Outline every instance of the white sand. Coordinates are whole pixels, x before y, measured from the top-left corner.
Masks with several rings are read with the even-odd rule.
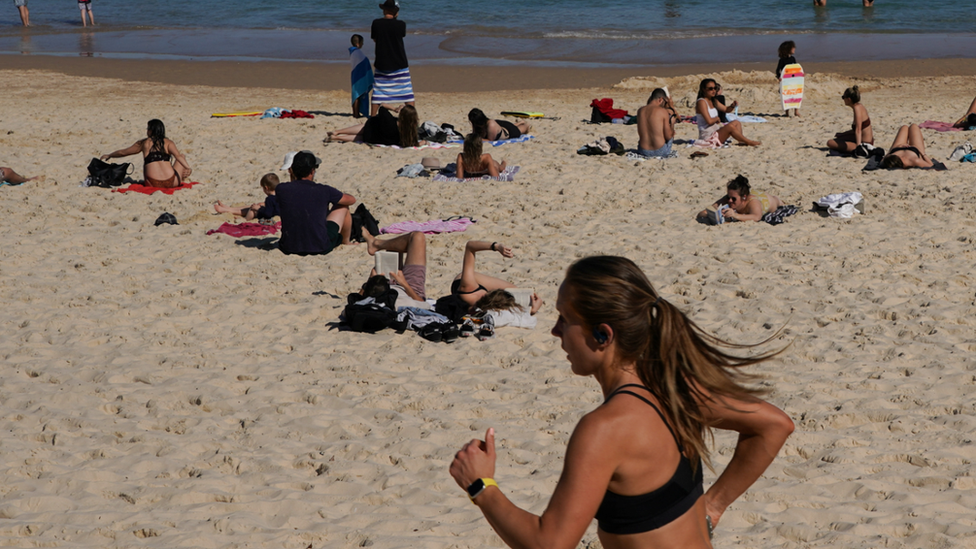
[[[458,149],[416,152],[320,143],[326,131],[349,125],[352,118],[320,116],[313,120],[210,119],[210,112],[281,107],[346,112],[347,93],[180,87],[7,71],[0,82],[2,164],[47,181],[0,189],[5,244],[0,250],[0,476],[0,545],[19,547],[496,547],[502,544],[446,472],[458,446],[494,425],[501,443],[496,479],[517,504],[541,513],[558,478],[565,444],[579,416],[601,401],[595,381],[573,377],[557,340],[549,335],[557,286],[571,260],[595,253],[625,254],[643,267],[662,293],[706,329],[739,343],[763,340],[785,324],[791,347],[780,360],[755,370],[767,376],[772,398],[799,427],[767,474],[727,512],[717,530],[716,547],[976,547],[976,479],[973,474],[976,389],[974,165],[955,164],[948,173],[914,171],[861,173],[862,160],[824,157],[823,142],[851,124],[838,95],[849,82],[820,75],[810,77],[803,119],[745,125],[762,148],[709,151],[711,156],[648,162],[577,156],[574,150],[594,137],[612,135],[635,147],[636,127],[585,125],[590,99],[608,96],[632,112],[646,101],[648,83],[629,81],[617,89],[419,96],[421,119],[464,126],[468,108],[537,110],[562,120],[536,122],[533,142],[491,149],[491,154],[523,167],[515,182],[460,185],[393,177],[396,169],[427,155],[451,162]],[[204,234],[230,217],[209,214],[211,203],[246,204],[261,200],[257,179],[280,166],[285,151],[308,148],[326,160],[317,179],[357,196],[383,223],[472,215],[479,221],[468,232],[429,237],[428,296],[443,296],[459,267],[463,243],[472,237],[504,242],[517,250],[514,261],[483,253],[479,269],[536,289],[547,303],[537,330],[502,329],[493,341],[460,340],[449,346],[390,332],[369,336],[334,329],[346,294],[360,286],[372,263],[363,246],[343,248],[324,258],[293,257],[255,246],[272,241]],[[170,195],[126,195],[78,187],[90,158],[132,144],[154,116],[162,119],[202,185]],[[972,99],[972,78],[860,81],[878,145],[887,148],[900,123],[956,119]],[[725,182],[739,173],[802,210],[780,227],[757,223],[705,227],[692,221],[696,212],[722,194]],[[727,73],[717,76],[744,111],[779,114],[772,74]],[[811,202],[830,192],[862,191],[868,213],[847,222],[809,213]],[[943,160],[964,134],[924,132],[930,153]],[[687,105],[693,100],[697,77],[661,79]],[[722,434],[715,449],[719,466],[729,458],[734,439]],[[174,212],[181,225],[152,227],[163,211]],[[682,124],[677,137],[694,138],[695,126]],[[593,526],[583,546],[599,547]]]

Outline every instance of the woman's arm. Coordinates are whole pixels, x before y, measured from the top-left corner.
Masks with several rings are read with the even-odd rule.
[[[492,159],[491,155],[486,153],[482,155],[482,163],[487,165],[488,175],[491,177],[499,177],[499,171],[498,166],[494,160]]]
[[[101,161],[105,161],[112,158],[118,158],[130,156],[142,151],[142,147],[144,140],[140,140],[128,148],[118,150],[100,157]]]
[[[466,243],[463,260],[459,290],[466,292],[477,290],[478,284],[475,273],[476,253],[480,251],[490,250],[499,252],[503,257],[510,258],[514,257],[512,249],[497,242],[477,241],[472,240]]]
[[[764,401],[759,400],[752,402],[730,399],[717,399],[705,398],[703,404],[703,411],[707,421],[712,427],[739,432],[739,437],[732,459],[718,478],[705,494],[706,513],[710,516],[713,525],[717,524],[727,507],[749,488],[762,474],[775,458],[778,452],[794,429],[793,421],[780,409]]]
[[[456,164],[456,177],[459,179],[464,179],[464,169],[463,156],[459,153],[457,157]]]
[[[613,448],[612,435],[590,416],[586,416],[578,423],[567,448],[564,468],[552,497],[542,516],[536,516],[514,505],[503,493],[501,488],[489,487],[473,501],[481,509],[489,523],[506,544],[513,548],[575,548],[595,515],[617,464],[608,448]],[[473,440],[458,453],[450,468],[451,475],[463,489],[479,478],[493,478],[495,466],[494,429],[489,429],[484,442]]]
[[[976,113],[976,99],[975,97],[966,113],[953,125],[956,127],[962,127],[965,121],[969,114]]]
[[[747,204],[745,213],[740,213],[731,208],[728,209],[723,212],[724,217],[739,221],[759,221],[763,215],[761,203],[758,198],[751,198]]]
[[[182,168],[180,175],[181,180],[184,180],[189,177],[192,171],[182,153],[179,152],[174,142],[173,142],[167,138],[165,144],[168,153],[169,153],[173,156],[175,160]]]
[[[708,109],[709,99],[703,98],[697,101],[696,107],[696,111],[697,115],[702,117],[708,125],[712,125],[717,123],[721,120],[717,117],[710,117],[708,113]]]

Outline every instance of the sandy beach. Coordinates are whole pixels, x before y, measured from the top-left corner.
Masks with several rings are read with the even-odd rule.
[[[468,109],[540,111],[559,120],[535,120],[532,141],[498,147],[489,152],[522,168],[513,182],[466,185],[396,177],[396,169],[430,155],[450,163],[461,149],[413,151],[322,143],[325,132],[352,124],[345,66],[330,80],[308,67],[297,69],[326,83],[303,89],[301,75],[196,65],[183,82],[142,76],[121,60],[86,74],[76,59],[41,68],[10,56],[0,64],[0,164],[45,181],[0,187],[5,244],[0,250],[0,433],[0,545],[16,547],[289,548],[363,547],[439,549],[504,546],[446,471],[459,446],[495,426],[500,446],[496,480],[517,505],[541,513],[558,479],[566,443],[579,417],[602,402],[597,382],[573,376],[557,339],[549,335],[558,285],[573,259],[603,253],[628,256],[644,269],[661,293],[706,330],[737,343],[756,343],[785,326],[782,358],[751,370],[765,377],[771,401],[789,414],[798,428],[766,474],[723,516],[714,546],[761,548],[976,547],[975,378],[976,165],[952,163],[949,171],[862,172],[863,160],[826,156],[825,141],[851,125],[852,114],[839,98],[844,88],[858,83],[880,147],[888,148],[899,125],[928,120],[956,121],[973,99],[973,60],[878,62],[871,71],[810,66],[801,120],[782,118],[772,67],[660,71],[656,77],[535,70],[534,85],[512,90],[470,78],[438,88],[453,68],[421,68],[417,77],[419,118],[465,128]],[[286,256],[270,246],[276,239],[205,234],[232,217],[212,214],[214,201],[244,205],[262,200],[257,179],[280,166],[286,151],[308,148],[325,161],[316,179],[358,197],[383,224],[469,215],[478,221],[465,232],[430,236],[427,295],[443,296],[459,270],[464,242],[475,237],[512,245],[517,257],[479,256],[479,269],[536,290],[546,302],[537,330],[502,328],[494,340],[434,344],[409,333],[358,334],[337,329],[345,296],[360,286],[373,264],[363,245],[344,247],[325,257]],[[745,135],[763,142],[760,148],[730,147],[693,160],[683,144],[676,159],[645,162],[574,154],[581,145],[608,134],[635,148],[636,126],[588,125],[590,100],[609,96],[633,114],[655,86],[668,85],[683,114],[692,114],[698,81],[714,75],[744,111],[768,118],[765,124],[745,124]],[[160,118],[194,170],[192,189],[149,196],[79,186],[90,158],[124,147],[143,137],[149,118]],[[695,213],[721,196],[727,181],[739,174],[801,210],[784,224],[744,223],[707,227],[694,222]],[[826,193],[863,192],[867,212],[850,220],[823,218],[810,205]],[[337,113],[308,120],[216,119],[210,113],[273,107]],[[924,131],[928,153],[941,160],[973,133]],[[717,470],[730,459],[735,438],[722,434],[714,441]],[[152,226],[162,212],[173,212],[180,225]],[[600,548],[593,524],[580,547]],[[680,124],[677,139],[695,138],[695,125]],[[154,61],[145,72],[175,74]]]

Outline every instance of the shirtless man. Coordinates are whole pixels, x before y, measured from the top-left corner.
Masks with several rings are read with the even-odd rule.
[[[671,155],[675,128],[678,117],[671,100],[664,89],[658,88],[652,92],[646,105],[637,111],[637,122],[639,139],[638,153],[645,157],[652,158],[665,158]]]

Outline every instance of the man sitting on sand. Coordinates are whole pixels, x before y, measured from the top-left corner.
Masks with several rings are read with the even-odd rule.
[[[640,108],[637,113],[637,122],[639,139],[638,153],[645,157],[652,158],[666,158],[671,155],[676,122],[678,117],[671,100],[664,89],[657,87],[651,94],[645,106]]]
[[[426,302],[426,242],[424,233],[416,231],[399,235],[391,239],[383,240],[373,237],[364,227],[361,234],[366,241],[368,254],[372,256],[380,250],[407,254],[401,271],[387,273],[377,273],[375,268],[371,270],[370,277],[360,292],[367,297],[376,297],[391,288],[398,292],[396,307],[416,307],[424,309],[431,309]]]
[[[330,186],[314,182],[315,172],[322,161],[309,152],[303,151],[296,154],[289,169],[293,181],[277,185],[275,191],[282,225],[279,248],[283,253],[301,255],[326,255],[340,244],[350,244],[351,218],[349,207],[357,201],[354,197]]]

